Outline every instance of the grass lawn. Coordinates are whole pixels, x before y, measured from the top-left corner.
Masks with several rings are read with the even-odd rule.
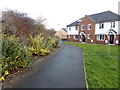
[[[83,49],[84,55],[85,64],[87,77],[88,87],[91,88],[118,88],[118,46],[110,46],[110,55],[108,57],[108,48],[109,46],[103,45],[99,45],[85,44],[70,42],[64,42],[64,43],[72,45],[77,46]]]

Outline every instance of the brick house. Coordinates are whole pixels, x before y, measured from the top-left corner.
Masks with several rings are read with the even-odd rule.
[[[78,34],[78,42],[83,43],[101,44],[110,44],[108,43],[115,45],[120,44],[120,39],[119,41],[120,34],[120,30],[119,32],[120,26],[120,16],[110,11],[106,11],[104,12],[103,12],[95,14],[89,15],[85,15],[84,19],[83,17],[82,20],[79,22],[78,27],[79,27]]]

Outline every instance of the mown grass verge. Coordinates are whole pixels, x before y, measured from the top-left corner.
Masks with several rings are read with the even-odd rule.
[[[110,46],[110,55],[108,55],[108,52],[109,46],[105,45],[99,45],[85,44],[70,42],[65,42],[63,43],[68,44],[76,46],[82,48],[84,53],[85,66],[86,70],[87,77],[88,87],[91,88],[118,88],[118,46]]]

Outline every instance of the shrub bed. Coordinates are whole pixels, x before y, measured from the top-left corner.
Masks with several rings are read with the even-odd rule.
[[[4,80],[6,77],[10,75],[12,71],[22,68],[30,67],[32,63],[32,61],[31,56],[33,55],[37,55],[44,56],[49,54],[52,50],[52,48],[60,47],[59,46],[58,44],[59,40],[59,39],[51,37],[45,37],[41,34],[42,35],[31,36],[29,37],[29,41],[28,45],[25,45],[25,43],[23,41],[21,42],[20,38],[19,38],[14,35],[8,35],[10,36],[3,34],[2,45],[2,51],[1,58],[2,64],[0,64],[2,67],[0,69],[2,71],[1,75],[0,80]]]
[[[2,75],[1,79],[4,80],[4,78],[10,74],[11,74],[11,71],[14,70],[18,69],[19,68],[29,67],[31,65],[31,61],[30,59],[31,55],[29,51],[28,50],[27,46],[24,46],[26,45],[22,42],[19,41],[21,40],[17,37],[13,35],[11,36],[3,35],[2,46],[2,53],[1,57],[2,65]]]

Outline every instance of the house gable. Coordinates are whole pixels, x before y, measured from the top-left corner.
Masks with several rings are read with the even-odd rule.
[[[79,25],[79,34],[84,31],[86,34],[94,34],[95,32],[95,25],[96,23],[90,18],[86,15],[82,20]],[[89,31],[88,26],[89,25],[91,25],[91,29]],[[84,25],[84,30],[82,30],[82,25]]]
[[[62,29],[56,32],[55,35],[56,36],[62,39],[67,39],[67,30],[66,32],[67,29],[66,28],[62,28]]]
[[[78,32],[80,36],[79,40],[80,39],[79,41],[82,41],[81,38],[82,40],[82,36],[83,34],[81,33],[85,33],[87,35],[84,35],[86,40],[85,42],[91,42],[92,39],[92,42],[95,38],[95,34],[94,36],[95,32],[95,24],[96,24],[90,17],[86,15],[82,20],[79,25],[79,32]],[[91,38],[88,37],[91,36]],[[83,27],[84,25],[84,29]]]

